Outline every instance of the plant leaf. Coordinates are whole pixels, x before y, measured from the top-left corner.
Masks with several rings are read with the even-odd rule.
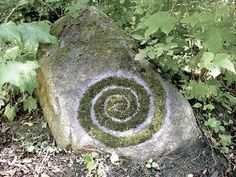
[[[57,41],[56,37],[50,35],[50,26],[46,21],[42,21],[40,22],[24,23],[19,25],[19,29],[21,34],[22,42],[24,44],[24,48],[28,51],[34,53],[36,53],[39,45],[39,43],[56,43]]]
[[[5,83],[9,83],[19,87],[21,90],[22,91],[27,91],[31,94],[37,86],[37,81],[35,69],[39,67],[38,63],[35,61],[29,61],[22,63],[23,62],[14,61],[10,61],[6,63],[0,62],[0,85],[2,85]]]
[[[151,35],[158,31],[160,28],[167,36],[174,27],[177,21],[177,20],[174,16],[170,16],[168,12],[169,11],[160,11],[152,15],[147,18],[146,17],[142,19],[141,18],[141,22],[138,26],[137,29],[142,29],[147,28],[146,32],[145,33],[145,38],[147,38]]]
[[[23,106],[24,110],[28,110],[28,112],[32,112],[31,111],[36,109],[37,107],[37,100],[35,99],[31,96],[30,96],[23,101]]]
[[[14,44],[19,45],[21,44],[21,37],[20,32],[16,24],[12,22],[7,22],[9,23],[4,23],[0,25],[0,46],[4,45],[5,42],[10,42]]]
[[[223,53],[218,53],[220,54],[216,54],[213,64],[213,65],[218,67],[225,68],[225,69],[230,71],[234,73],[235,75],[236,73],[235,68],[233,63],[229,60],[231,56],[231,55]]]
[[[191,16],[185,17],[185,18],[181,20],[181,23],[189,24],[192,28],[193,27],[199,22],[199,18],[200,14],[199,12],[194,12]]]
[[[16,116],[16,107],[14,106],[12,106],[8,104],[5,108],[4,115],[5,116],[9,119],[7,120],[13,121]]]

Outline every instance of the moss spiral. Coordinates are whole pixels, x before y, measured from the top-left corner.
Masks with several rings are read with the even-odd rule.
[[[154,133],[159,130],[164,115],[163,92],[162,88],[160,87],[160,83],[153,84],[153,77],[149,74],[144,74],[139,76],[133,73],[121,71],[109,72],[95,76],[87,86],[84,91],[80,100],[80,104],[78,112],[78,116],[79,122],[89,135],[110,147],[122,147],[129,146],[141,143],[151,138]],[[140,79],[144,77],[146,80]]]

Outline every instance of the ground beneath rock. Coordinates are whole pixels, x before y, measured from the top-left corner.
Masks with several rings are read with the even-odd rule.
[[[72,177],[151,177],[159,177],[161,170],[155,162],[149,161],[150,162],[138,163],[132,162],[127,159],[119,157],[115,154],[109,154],[98,152],[86,152],[83,154],[76,155],[68,151],[58,148],[50,133],[47,124],[43,118],[41,110],[39,109],[30,114],[23,113],[13,122],[7,122],[0,114],[0,177],[65,177],[63,176]],[[216,171],[212,177],[235,177],[236,172],[229,168],[227,172]],[[207,169],[196,174],[189,174],[189,177],[209,177]],[[232,155],[231,167],[235,165],[235,159],[236,153]]]

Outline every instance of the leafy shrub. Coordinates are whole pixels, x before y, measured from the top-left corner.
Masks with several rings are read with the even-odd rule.
[[[40,22],[24,23],[16,24],[12,22],[4,23],[0,25],[0,96],[0,106],[6,106],[4,114],[9,120],[13,120],[15,118],[18,107],[18,105],[22,103],[24,109],[30,111],[37,108],[36,100],[32,97],[34,91],[37,86],[37,79],[35,70],[39,67],[38,63],[35,59],[39,44],[40,43],[54,43],[58,40],[49,34],[50,27],[47,21],[42,21]],[[21,95],[19,100],[13,101],[13,98],[7,98],[7,93],[11,93],[13,94],[20,93]],[[6,84],[11,84],[10,86]]]
[[[161,69],[166,76],[176,81],[177,85],[181,87],[182,92],[186,98],[196,105],[205,105],[198,107],[206,116],[205,125],[208,125],[209,131],[213,131],[219,144],[225,152],[229,152],[227,148],[231,143],[232,135],[220,134],[225,132],[224,125],[221,125],[221,119],[232,120],[236,113],[236,94],[234,90],[235,87],[236,75],[235,67],[236,63],[236,34],[235,21],[236,17],[234,5],[230,3],[226,4],[218,2],[200,2],[193,1],[182,3],[182,1],[169,1],[171,4],[160,3],[160,0],[156,6],[160,8],[153,9],[151,4],[152,10],[148,12],[140,11],[144,14],[136,24],[132,33],[134,38],[140,41],[141,48],[136,56],[135,60],[147,59]],[[224,118],[217,116],[218,111],[223,112]],[[216,115],[217,119],[208,118],[211,113]],[[142,10],[142,3],[135,7]],[[154,4],[157,2],[151,0]],[[213,126],[215,122],[217,126]]]

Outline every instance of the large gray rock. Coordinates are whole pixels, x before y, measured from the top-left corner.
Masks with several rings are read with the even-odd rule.
[[[53,33],[59,37],[59,45],[42,47],[39,57],[41,67],[38,73],[40,86],[39,89],[39,97],[44,115],[47,120],[53,135],[58,145],[63,148],[71,149],[76,152],[81,150],[94,149],[109,151],[114,151],[124,156],[139,160],[146,160],[152,158],[161,158],[178,151],[184,148],[184,151],[193,151],[198,148],[196,143],[201,135],[191,108],[189,104],[177,91],[174,87],[160,77],[155,70],[145,63],[139,63],[133,60],[135,45],[133,41],[123,32],[112,23],[107,16],[92,7],[82,13],[78,18],[66,17],[62,18],[53,26]]]

